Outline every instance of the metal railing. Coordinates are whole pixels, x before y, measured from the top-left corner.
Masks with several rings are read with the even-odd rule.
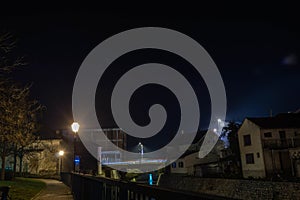
[[[273,149],[280,148],[291,148],[300,147],[300,138],[289,138],[287,139],[264,139],[262,145],[263,143],[263,148],[269,148]]]
[[[151,186],[111,179],[86,175],[77,174],[73,173],[61,173],[61,178],[63,182],[71,188],[73,194],[74,200],[139,200],[154,200],[175,199],[184,200],[207,199],[228,199],[228,198],[212,195],[203,194],[183,191],[169,189],[163,188],[156,186]]]

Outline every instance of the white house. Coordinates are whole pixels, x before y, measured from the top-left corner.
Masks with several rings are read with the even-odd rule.
[[[280,114],[274,117],[254,118],[246,118],[243,122],[238,132],[239,143],[241,154],[241,158],[243,177],[248,178],[248,177],[263,178],[276,175],[285,176],[295,176],[300,177],[300,164],[299,160],[300,156],[300,113],[287,113],[285,114]]]

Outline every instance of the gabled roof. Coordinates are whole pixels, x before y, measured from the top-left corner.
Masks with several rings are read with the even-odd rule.
[[[290,128],[300,128],[300,113],[281,113],[283,114],[279,114],[274,117],[253,118],[246,118],[257,125],[262,128],[271,129]]]

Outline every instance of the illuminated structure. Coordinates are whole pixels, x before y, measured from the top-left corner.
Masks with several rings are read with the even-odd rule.
[[[125,150],[127,149],[127,139],[126,134],[122,129],[118,128],[108,128],[106,129],[88,129],[82,130],[86,133],[90,135],[95,135],[104,133],[107,138],[107,140],[101,141],[96,141],[98,145],[99,145],[97,150],[98,174],[102,174],[102,165],[106,165],[111,164],[118,163],[122,162],[122,156],[121,152],[110,146],[109,141],[113,143],[115,146]]]
[[[80,170],[80,159],[79,155],[76,155],[77,151],[76,153],[76,142],[78,141],[77,137],[77,133],[78,133],[80,127],[79,123],[75,122],[73,122],[71,126],[72,130],[74,133],[73,149],[74,154],[73,152],[74,167],[74,171],[77,172]]]
[[[63,171],[62,164],[62,158],[64,154],[64,152],[65,151],[61,150],[58,152],[59,162],[59,168],[58,166],[59,170],[59,174]]]

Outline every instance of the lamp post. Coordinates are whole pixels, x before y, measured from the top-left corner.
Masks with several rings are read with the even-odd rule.
[[[58,153],[59,161],[59,175],[62,171],[62,156],[64,155],[64,151],[62,150],[61,149]]]
[[[73,148],[73,153],[74,151],[73,158],[74,168],[74,172],[76,172],[76,163],[75,161],[76,153],[75,149],[76,151],[75,146],[77,145],[75,145],[77,134],[79,130],[80,126],[79,123],[75,122],[73,122],[71,126],[72,130],[74,133]]]
[[[143,145],[140,141],[138,145],[138,150],[141,155],[141,160],[142,162],[144,151]]]

